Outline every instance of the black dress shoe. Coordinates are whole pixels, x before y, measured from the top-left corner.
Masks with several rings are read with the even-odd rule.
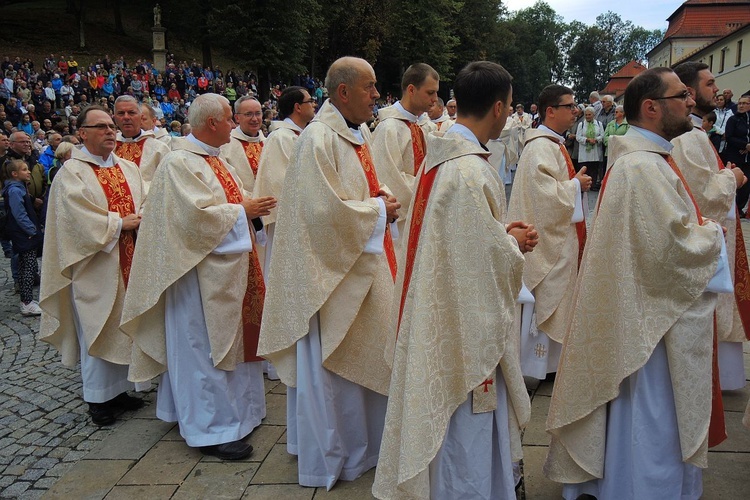
[[[89,407],[89,411],[92,421],[95,425],[104,426],[113,424],[116,420],[114,413],[108,403],[88,403]]]
[[[142,399],[136,397],[130,396],[126,393],[122,393],[117,396],[108,402],[109,405],[114,408],[129,411],[140,409],[145,405]]]
[[[252,446],[242,441],[234,441],[232,442],[210,446],[201,447],[200,450],[203,454],[215,456],[223,460],[240,460],[249,457],[253,450]]]

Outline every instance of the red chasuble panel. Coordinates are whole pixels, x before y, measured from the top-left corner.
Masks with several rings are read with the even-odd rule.
[[[244,361],[249,362],[264,360],[257,353],[265,294],[265,284],[254,244],[249,256],[248,281],[243,303],[242,310],[243,331]],[[204,156],[223,188],[228,202],[238,204],[242,202],[243,196],[236,182],[218,157]]]
[[[367,145],[354,145],[357,155],[365,174],[368,184],[370,196],[374,198],[379,196],[379,184],[373,161]],[[394,282],[397,274],[397,265],[394,246],[390,231],[390,226],[386,224],[384,240],[384,250]]]
[[[103,190],[108,202],[108,211],[117,213],[122,217],[135,213],[135,206],[131,191],[123,172],[118,164],[111,167],[105,168],[90,164]],[[118,243],[119,247],[119,260],[124,284],[127,289],[136,241],[136,234],[134,230],[128,231],[121,231]]]

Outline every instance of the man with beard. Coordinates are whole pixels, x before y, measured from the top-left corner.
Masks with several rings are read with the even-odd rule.
[[[128,94],[116,98],[114,112],[114,119],[120,131],[117,136],[117,146],[114,152],[117,156],[133,162],[139,167],[147,190],[154,175],[156,169],[163,157],[170,153],[170,147],[155,138],[152,130],[141,130],[142,120],[141,109],[136,99]]]
[[[747,180],[742,170],[729,163],[726,168],[702,127],[702,118],[716,107],[716,94],[718,90],[714,77],[706,64],[698,62],[686,62],[676,67],[675,72],[691,93],[695,101],[691,116],[693,126],[692,130],[672,140],[674,159],[690,188],[702,215],[727,227],[726,240],[730,269],[734,279],[735,293],[719,295],[716,311],[716,330],[718,341],[718,366],[722,391],[741,389],[745,384],[745,372],[743,358],[743,341],[750,339],[750,301],[743,299],[743,290],[750,288],[750,275],[742,230],[735,201],[736,190],[742,187]],[[720,392],[717,386],[717,403],[721,402]],[[718,413],[720,406],[716,410],[716,419],[724,415]],[[718,432],[717,439],[723,439],[723,433]]]
[[[625,114],[631,129],[622,137],[613,137],[610,143],[612,164],[601,190],[579,276],[547,422],[552,439],[544,470],[546,477],[565,484],[562,496],[572,500],[585,493],[600,498],[636,499],[647,498],[698,498],[702,493],[702,469],[707,466],[708,433],[712,398],[711,373],[713,312],[718,293],[732,288],[726,268],[721,225],[703,218],[687,184],[670,155],[670,140],[693,129],[689,114],[694,102],[687,88],[670,68],[660,67],[644,71],[630,82],[624,94]]]

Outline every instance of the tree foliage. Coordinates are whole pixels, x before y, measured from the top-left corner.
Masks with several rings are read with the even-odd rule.
[[[528,104],[535,100],[542,88],[552,82],[565,84],[574,88],[580,97],[595,89],[602,89],[611,75],[631,60],[643,61],[646,55],[663,37],[659,30],[650,31],[624,20],[613,12],[602,13],[591,27],[577,21],[566,23],[549,4],[541,0],[531,7],[509,13],[501,0],[440,0],[403,2],[399,0],[300,0],[293,2],[274,0],[239,0],[233,3],[214,0],[161,0],[164,12],[163,21],[173,37],[183,37],[200,42],[204,53],[204,65],[210,65],[211,50],[220,50],[254,70],[262,82],[284,80],[305,72],[322,79],[327,68],[338,56],[351,55],[365,58],[373,64],[384,90],[398,94],[401,76],[408,64],[425,61],[440,73],[444,92],[457,72],[468,62],[483,59],[497,61],[508,69],[514,78],[514,101]]]

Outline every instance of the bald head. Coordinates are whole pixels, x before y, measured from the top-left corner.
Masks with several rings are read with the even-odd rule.
[[[380,96],[376,88],[376,78],[373,68],[366,60],[347,56],[336,60],[329,69],[326,76],[325,82],[329,92],[331,102],[348,121],[358,125],[364,123],[372,118],[372,112],[376,99]]]

